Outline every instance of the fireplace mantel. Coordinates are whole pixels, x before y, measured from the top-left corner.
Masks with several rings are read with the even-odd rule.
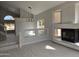
[[[62,28],[73,29],[79,29],[79,23],[75,23],[67,24],[61,23],[63,24],[55,24],[55,28]]]

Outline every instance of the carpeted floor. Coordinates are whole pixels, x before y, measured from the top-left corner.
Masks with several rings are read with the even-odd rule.
[[[45,41],[37,43],[24,46],[21,48],[12,49],[7,51],[1,52],[0,51],[0,56],[3,57],[79,57],[79,52],[75,50],[62,46],[57,44],[50,41]]]

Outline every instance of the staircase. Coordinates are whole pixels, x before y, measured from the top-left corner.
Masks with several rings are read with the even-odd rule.
[[[6,32],[0,31],[0,41],[6,40],[7,36],[6,35],[8,34],[4,33]]]
[[[5,26],[4,26],[1,24],[0,23],[0,51],[4,51],[5,50],[14,48],[18,47],[18,41],[15,35],[16,34],[7,34],[7,31],[5,30],[6,29]],[[1,29],[5,29],[4,30],[1,30]]]
[[[6,29],[4,25],[0,24],[0,41],[6,40],[7,37],[7,33],[5,29]]]

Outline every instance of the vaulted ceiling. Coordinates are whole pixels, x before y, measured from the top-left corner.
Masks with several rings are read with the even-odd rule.
[[[0,4],[10,6],[17,8],[22,8],[20,9],[28,10],[28,7],[31,6],[32,8],[31,12],[36,15],[51,8],[55,7],[57,5],[64,3],[66,1],[4,1],[0,2]]]

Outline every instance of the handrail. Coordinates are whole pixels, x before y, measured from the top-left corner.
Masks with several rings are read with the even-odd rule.
[[[0,34],[5,36],[7,39],[7,34],[6,27],[4,25],[0,24],[0,26],[4,28],[4,31],[0,31]],[[3,38],[3,37],[2,36],[2,38]]]
[[[0,24],[0,27],[1,25],[4,29],[4,31],[6,31],[6,27],[2,24]]]

